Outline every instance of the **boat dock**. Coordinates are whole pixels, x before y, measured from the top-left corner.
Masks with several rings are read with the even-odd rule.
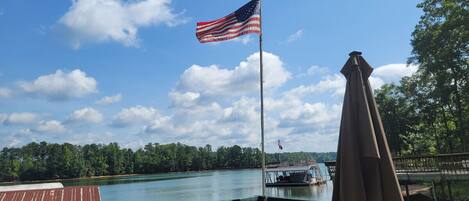
[[[266,187],[283,186],[305,186],[322,184],[327,181],[321,176],[320,169],[318,165],[293,165],[291,166],[271,166],[266,169]]]
[[[45,184],[32,184],[24,185],[2,186],[0,189],[0,201],[101,201],[100,195],[99,186],[77,186],[65,187],[60,183],[47,183]]]

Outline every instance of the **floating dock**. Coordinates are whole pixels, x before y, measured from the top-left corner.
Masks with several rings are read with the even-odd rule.
[[[292,166],[272,166],[266,169],[266,187],[285,186],[302,186],[317,185],[325,183],[326,181],[321,175],[319,165],[294,165]]]

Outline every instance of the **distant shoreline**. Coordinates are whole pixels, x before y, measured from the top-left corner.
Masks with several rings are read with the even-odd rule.
[[[121,174],[119,175],[114,175],[96,176],[83,177],[75,178],[57,179],[36,180],[26,181],[16,181],[4,182],[0,182],[0,185],[11,184],[21,184],[40,183],[56,182],[69,181],[76,181],[84,179],[99,179],[114,178],[131,176],[147,175],[145,174]]]
[[[85,179],[100,179],[115,178],[124,177],[135,176],[152,175],[157,174],[178,173],[186,173],[197,172],[218,171],[239,170],[245,170],[260,169],[260,167],[256,167],[258,168],[237,168],[239,169],[233,168],[216,169],[202,170],[198,170],[183,171],[167,172],[163,172],[147,174],[127,174],[111,175],[95,176],[91,176],[75,178],[54,179],[38,180],[22,181],[18,181],[0,182],[0,186],[3,185],[27,184],[42,183],[58,182],[69,181],[77,181]]]
[[[0,185],[15,184],[24,184],[43,183],[55,182],[70,181],[77,181],[85,179],[98,179],[115,178],[132,176],[136,176],[151,175],[155,174],[176,173],[181,173],[200,172],[213,171],[234,170],[239,170],[256,169],[260,169],[258,168],[241,168],[239,169],[214,169],[210,170],[190,171],[167,172],[154,173],[148,174],[124,174],[114,175],[94,176],[82,177],[76,178],[56,179],[37,180],[25,181],[16,181],[4,182],[0,182]]]

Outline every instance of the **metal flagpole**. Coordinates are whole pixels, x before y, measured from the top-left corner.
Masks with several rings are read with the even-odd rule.
[[[262,37],[263,33],[262,28],[262,4],[261,0],[259,0],[259,4],[260,8],[259,7],[260,21],[260,28],[261,32],[259,36],[259,40],[260,58],[260,90],[261,110],[261,138],[262,164],[262,197],[263,195],[265,199],[266,198],[265,189],[266,188],[265,183],[265,161],[264,140],[264,111],[263,90],[263,58]]]

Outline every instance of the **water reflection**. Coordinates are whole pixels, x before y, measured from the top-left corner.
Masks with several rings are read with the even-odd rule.
[[[104,178],[82,179],[70,181],[63,181],[65,186],[86,185],[100,185],[102,201],[127,201],[132,200],[147,201],[160,200],[175,201],[179,200],[206,201],[214,200],[215,201],[254,197],[261,194],[261,172],[258,168],[253,170],[234,170],[195,172],[177,173],[170,173],[150,175],[127,176],[110,178]],[[332,183],[330,182],[324,185],[303,187],[271,187],[267,188],[267,196],[290,198],[305,200],[325,201],[331,200],[332,192]]]
[[[64,186],[68,186],[89,185],[106,185],[127,184],[134,183],[149,182],[166,180],[181,179],[196,177],[210,176],[211,175],[198,174],[182,175],[175,173],[175,175],[167,174],[144,175],[136,176],[125,176],[113,177],[95,178],[91,178],[71,180],[63,181]],[[180,173],[183,174],[185,173]]]
[[[310,200],[319,200],[317,201],[331,200],[332,190],[333,186],[331,182],[329,182],[323,185],[312,186],[298,187],[275,187],[267,188],[267,191],[268,195],[275,197],[292,198]]]

